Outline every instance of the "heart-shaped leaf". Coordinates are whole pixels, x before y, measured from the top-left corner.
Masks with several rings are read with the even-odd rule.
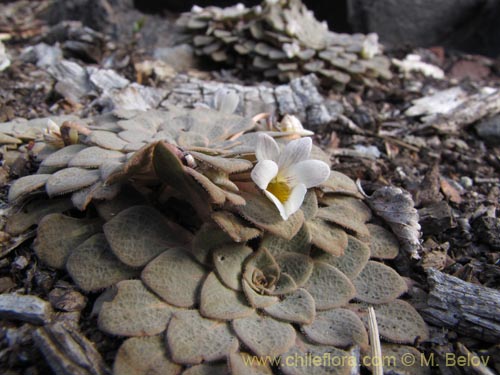
[[[228,356],[230,352],[235,350],[238,345],[238,341],[233,335],[228,325],[228,323],[204,318],[195,310],[189,310],[185,311],[179,311],[174,314],[167,329],[167,341],[170,352],[174,361],[183,364],[198,364],[204,361],[210,362],[222,359]]]
[[[232,374],[237,375],[272,375],[273,372],[268,363],[263,363],[255,360],[254,356],[248,353],[244,352],[232,352],[230,354],[228,363]],[[212,373],[208,374],[205,375],[212,375]]]
[[[364,268],[353,281],[353,283],[356,289],[356,298],[364,302],[373,303],[386,303],[395,299],[407,290],[407,284],[395,270],[381,263],[373,261],[369,261]]]
[[[66,268],[75,283],[82,289],[87,292],[100,290],[112,285],[120,281],[132,278],[138,274],[136,270],[120,262],[113,254],[110,248],[103,233],[98,233],[88,239],[71,252],[66,263]]]
[[[180,248],[176,248],[165,251],[149,263],[147,265],[142,272],[141,277],[144,283],[153,291],[170,304],[175,306],[188,308],[193,306],[199,302],[199,292],[207,273],[204,267],[193,259],[191,255],[184,249]]]
[[[327,253],[323,253],[316,257],[315,259],[334,266],[344,273],[351,280],[355,278],[367,264],[370,256],[370,248],[363,242],[352,236],[348,235],[348,244],[342,256],[335,256]]]
[[[295,330],[291,324],[277,321],[269,317],[263,317],[256,314],[249,317],[233,320],[232,326],[238,337],[250,350],[260,356],[277,356],[285,352],[291,348],[295,342],[296,334]]]
[[[355,313],[347,309],[339,309],[318,312],[312,324],[302,326],[302,330],[307,336],[311,340],[318,344],[325,345],[331,345],[339,347],[345,347],[356,344],[365,348],[368,344],[368,336],[363,323]]]
[[[309,255],[311,244],[311,236],[309,230],[307,229],[307,225],[303,225],[296,235],[290,240],[287,240],[283,238],[269,233],[265,233],[261,242],[260,247],[265,248],[274,256],[276,257],[282,254],[293,253],[298,253],[302,254]]]
[[[349,195],[358,198],[363,198],[363,195],[359,191],[355,182],[350,178],[344,174],[336,171],[332,170],[328,179],[319,186],[324,191],[328,193],[333,193]]]
[[[323,262],[315,261],[313,272],[304,287],[314,298],[317,310],[325,310],[340,307],[347,303],[350,299],[354,297],[356,291],[353,285],[347,277],[340,271],[336,268]]]
[[[73,218],[60,214],[51,214],[46,216],[40,221],[37,232],[37,237],[34,244],[34,249],[37,255],[43,262],[52,267],[62,269],[65,265],[70,252],[81,244],[86,240],[101,230],[102,226],[102,222],[98,219],[81,219]]]
[[[386,304],[373,305],[377,319],[377,323],[381,337],[393,342],[403,344],[403,343],[412,344],[418,339],[423,341],[427,339],[429,334],[427,325],[419,314],[408,302],[400,300],[396,300]],[[368,313],[366,308],[358,308],[354,305],[348,307],[352,310],[354,306],[356,312],[364,322],[366,328],[368,325]]]
[[[163,340],[162,336],[153,336],[149,337],[135,337],[127,339],[120,347],[116,355],[112,373],[119,375],[160,375],[164,374],[175,375],[180,374],[182,370],[182,366],[174,363],[169,359]]]
[[[149,206],[135,206],[122,211],[115,217],[106,223],[103,227],[107,240],[116,256],[124,263],[133,267],[139,267],[144,265],[156,256],[169,248],[181,245],[188,242],[190,238],[190,234],[181,227],[167,220],[160,212]]]
[[[201,263],[207,265],[211,264],[212,258],[212,253],[213,249],[220,247],[224,245],[234,243],[230,236],[223,231],[215,224],[209,222],[203,224],[200,229],[196,233],[192,242],[191,251],[192,255]]]
[[[116,161],[122,161],[126,157],[123,153],[118,151],[108,150],[98,147],[94,146],[83,149],[71,158],[68,164],[69,167],[96,168],[103,164],[105,161],[109,161],[111,159],[116,159]]]
[[[164,302],[148,290],[140,280],[125,280],[116,284],[118,289],[117,293],[113,300],[109,302],[103,302],[98,319],[98,324],[100,329],[110,334],[121,336],[151,336],[156,335],[164,331],[173,313],[177,309]]]
[[[360,366],[353,355],[346,351],[330,346],[315,345],[308,343],[305,338],[298,336],[294,345],[285,353],[281,356],[280,369],[285,375],[347,375],[351,373],[352,368]],[[313,358],[320,358],[322,360],[313,364]]]
[[[306,223],[308,229],[311,235],[311,240],[314,245],[328,253],[336,256],[343,255],[348,243],[347,234],[342,229],[333,226],[321,219],[315,219]]]
[[[260,228],[264,229],[275,235],[288,240],[292,239],[300,229],[303,223],[304,219],[302,211],[298,211],[286,220],[282,219],[277,209],[272,202],[261,194],[254,194],[242,193],[243,198],[246,200],[246,204],[238,208],[241,215],[248,220]]]
[[[208,276],[203,284],[201,292],[201,296],[200,311],[203,316],[215,319],[224,320],[230,320],[248,316],[253,313],[254,309],[247,304],[243,293],[235,291],[224,286],[218,278],[215,273],[211,272]]]
[[[366,224],[370,232],[370,244],[371,256],[372,258],[387,259],[394,259],[398,255],[399,251],[399,243],[397,239],[391,232],[380,226],[373,224]]]
[[[252,253],[252,249],[246,246],[237,244],[230,244],[214,250],[213,253],[213,263],[217,274],[225,285],[230,288],[237,291],[243,290],[241,288],[242,270],[245,259]]]
[[[309,278],[312,273],[314,264],[312,259],[308,256],[302,254],[292,253],[283,253],[283,254],[275,258],[280,268],[281,272],[290,275],[297,285],[298,286],[302,286]]]
[[[310,324],[315,318],[315,305],[313,297],[304,289],[298,289],[292,293],[285,295],[283,299],[278,303],[265,308],[264,311],[271,316],[280,320],[296,323],[303,323]]]

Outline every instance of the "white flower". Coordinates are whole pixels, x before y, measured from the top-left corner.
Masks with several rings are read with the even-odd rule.
[[[330,174],[330,168],[324,161],[309,159],[313,141],[309,138],[303,138],[289,142],[282,152],[274,139],[265,134],[260,134],[256,149],[256,157],[258,162],[251,172],[251,177],[254,182],[277,207],[281,216],[285,220],[299,209],[304,199],[307,189],[318,185],[327,180]]]
[[[283,132],[290,132],[295,133],[302,136],[307,136],[312,135],[315,133],[313,132],[305,129],[300,121],[296,116],[286,114],[283,118],[279,125],[279,129]]]

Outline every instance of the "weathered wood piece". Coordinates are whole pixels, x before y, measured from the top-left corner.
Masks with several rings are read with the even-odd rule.
[[[19,320],[35,324],[43,324],[48,323],[52,319],[53,311],[49,303],[35,296],[29,295],[7,294],[2,294],[0,297],[0,319],[8,319]]]
[[[500,113],[500,90],[484,90],[471,96],[463,103],[448,113],[436,116],[436,118],[428,120],[427,125],[431,125],[432,127],[444,132],[457,132],[461,129],[470,125],[481,119]]]
[[[42,353],[55,374],[60,375],[106,375],[110,373],[99,353],[91,342],[75,329],[63,323],[59,322],[38,328],[33,334],[35,344]]]
[[[430,289],[425,306],[417,308],[427,322],[437,326],[450,328],[465,336],[473,337],[487,342],[496,343],[500,342],[500,291],[467,282],[431,268],[427,272]]]

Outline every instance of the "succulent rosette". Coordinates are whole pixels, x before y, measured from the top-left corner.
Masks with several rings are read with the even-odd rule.
[[[345,175],[330,170],[329,158],[305,136],[303,127],[293,119],[285,119],[271,131],[258,131],[254,120],[223,111],[171,108],[165,111],[122,111],[60,126],[63,145],[52,142],[38,148],[39,173],[15,180],[8,197],[13,204],[25,204],[25,210],[10,217],[6,227],[11,234],[20,233],[32,225],[38,224],[34,250],[45,265],[67,271],[76,285],[86,292],[102,292],[96,303],[99,329],[111,335],[126,338],[116,354],[114,374],[260,374],[271,373],[300,374],[349,373],[352,360],[341,366],[323,362],[318,367],[296,362],[298,357],[354,358],[355,347],[368,354],[367,306],[374,306],[381,336],[402,352],[416,350],[403,345],[427,338],[427,327],[413,307],[399,298],[406,290],[406,282],[384,262],[398,255],[398,242],[388,230],[376,224],[355,183]],[[74,215],[75,208],[87,214]]]
[[[318,21],[310,10],[299,0],[265,0],[259,5],[248,9],[241,4],[225,8],[211,6],[204,8],[196,7],[181,16],[178,23],[185,31],[196,53],[218,63],[229,65],[246,72],[250,71],[263,76],[267,79],[276,79],[280,81],[287,81],[305,74],[314,73],[322,80],[340,88],[350,84],[370,84],[377,79],[386,79],[391,78],[390,61],[383,53],[376,34],[357,34],[353,35],[337,33],[329,30],[326,23]]]

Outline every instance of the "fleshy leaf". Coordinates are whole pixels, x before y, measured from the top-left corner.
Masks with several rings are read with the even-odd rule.
[[[162,336],[153,336],[149,337],[135,337],[127,339],[120,347],[116,355],[113,370],[113,375],[165,375],[163,374],[175,375],[180,374],[182,370],[181,366],[172,362],[168,357],[166,349],[163,340]]]
[[[68,210],[72,208],[72,204],[71,200],[65,198],[53,199],[48,200],[44,199],[40,200],[34,200],[24,205],[20,211],[13,214],[7,218],[5,231],[12,235],[17,235],[26,231],[34,225],[38,224],[41,219],[50,214],[55,213],[60,213]]]
[[[245,352],[231,352],[229,358],[229,366],[231,370],[231,374],[238,375],[272,375],[273,372],[268,363],[260,363],[257,361],[255,361],[252,355]],[[205,375],[213,375],[208,373]]]
[[[128,144],[114,133],[107,131],[93,131],[88,137],[89,142],[101,147],[105,149],[114,150],[121,150]]]
[[[406,283],[396,271],[389,267],[381,263],[373,261],[369,261],[364,268],[353,281],[353,283],[356,289],[356,299],[370,303],[386,303],[391,301],[398,297],[408,289]]]
[[[250,227],[246,226],[243,220],[229,212],[225,211],[218,211],[211,215],[212,219],[236,242],[245,242],[260,235],[260,230]]]
[[[46,185],[46,190],[49,197],[52,197],[72,192],[92,185],[100,179],[100,174],[98,170],[91,170],[80,168],[66,168],[55,173],[48,178]]]
[[[302,204],[301,209],[304,215],[304,218],[306,221],[311,220],[316,216],[318,209],[318,202],[316,194],[314,190],[315,189],[309,189],[306,194],[304,198],[304,200]]]
[[[311,244],[311,236],[309,230],[307,229],[307,225],[303,225],[296,235],[290,240],[285,239],[269,233],[265,233],[261,242],[260,247],[266,248],[274,257],[291,252],[300,254],[309,255]]]
[[[228,356],[237,346],[238,342],[230,330],[228,323],[204,318],[195,310],[188,310],[186,311],[179,311],[174,314],[167,329],[167,343],[172,357],[175,362],[183,364],[198,364],[204,361],[214,361],[222,359]]]
[[[346,197],[341,199],[332,200],[329,206],[320,208],[317,213],[317,217],[333,223],[354,233],[364,239],[369,238],[369,231],[365,224],[365,217],[362,210],[358,208],[360,201],[354,198]]]
[[[211,272],[208,276],[203,284],[201,292],[201,296],[200,311],[203,316],[215,319],[224,320],[230,320],[249,316],[255,310],[246,304],[245,296],[241,293],[228,288],[222,284],[214,272]]]
[[[29,195],[34,192],[42,188],[46,183],[51,174],[35,174],[22,177],[14,181],[10,188],[8,195],[8,199],[9,203],[16,203],[22,200]]]
[[[248,170],[253,167],[250,161],[243,159],[231,158],[227,158],[207,155],[199,152],[191,151],[191,155],[196,159],[206,163],[219,170],[221,170],[227,173],[235,173],[242,172]]]
[[[263,317],[256,315],[240,319],[237,319],[232,322],[232,326],[238,337],[250,350],[260,356],[277,356],[289,350],[294,344],[296,336],[296,332],[292,325],[288,323],[280,322],[269,317]]]
[[[280,270],[278,265],[272,255],[264,248],[262,248],[247,258],[244,266],[243,277],[253,289],[261,292],[264,291],[270,291],[274,289],[280,275]]]
[[[116,284],[118,289],[117,294],[111,302],[104,302],[99,314],[98,323],[100,329],[110,334],[121,336],[151,336],[156,335],[164,331],[173,313],[177,309],[164,302],[146,288],[140,280],[125,280]]]
[[[397,239],[391,232],[380,226],[373,224],[367,224],[368,230],[369,228],[371,238],[370,242],[371,258],[388,259],[394,259],[398,255],[399,251],[399,243]]]
[[[255,291],[246,280],[242,279],[242,287],[248,301],[251,306],[255,308],[264,308],[272,305],[280,301],[278,297],[261,294]]]
[[[218,275],[224,284],[231,289],[238,291],[242,290],[241,287],[242,270],[245,259],[252,253],[252,249],[246,246],[237,244],[229,244],[217,249],[213,250],[213,264]]]
[[[347,234],[341,229],[333,226],[321,219],[315,219],[306,223],[308,229],[311,234],[311,240],[314,245],[328,253],[338,257],[343,254],[348,244]]]
[[[372,212],[368,205],[361,200],[353,197],[337,195],[338,194],[326,194],[321,197],[320,202],[323,205],[336,207],[340,210],[348,210],[354,214],[353,219],[357,222],[367,223],[372,217]]]
[[[314,264],[310,257],[302,254],[294,253],[283,253],[283,254],[275,258],[280,268],[281,272],[290,275],[291,277],[299,287],[303,285],[309,278],[312,273]]]
[[[426,340],[429,334],[427,325],[419,314],[408,302],[400,300],[396,300],[386,304],[373,305],[375,312],[380,335],[387,340],[397,343],[404,344],[413,344],[418,338],[422,341]],[[359,308],[355,310],[367,327],[368,315],[366,308]],[[359,305],[348,306],[351,310]]]
[[[181,245],[188,242],[190,235],[181,227],[167,220],[160,212],[149,206],[135,206],[122,211],[115,217],[106,223],[103,227],[106,237],[115,255],[124,263],[133,267],[139,267],[144,265],[159,254],[169,248]]]
[[[216,204],[221,205],[225,202],[226,198],[224,191],[216,185],[208,178],[204,175],[191,168],[183,167],[184,171],[196,180],[203,188],[208,194],[210,198],[212,203]]]
[[[359,191],[355,182],[350,178],[344,174],[336,171],[332,170],[329,177],[325,182],[320,185],[320,188],[324,191],[328,193],[334,193],[347,195],[352,196],[358,198],[363,198],[363,195]]]
[[[228,367],[225,363],[219,363],[207,364],[203,363],[203,364],[196,365],[189,368],[182,372],[182,375],[228,375],[229,372]]]
[[[292,239],[300,229],[304,220],[303,212],[299,210],[288,218],[288,220],[283,220],[280,215],[278,210],[269,199],[262,195],[243,193],[241,194],[246,201],[246,205],[239,207],[239,211],[243,217],[255,224],[257,226],[270,232],[271,233],[288,240]]]
[[[120,281],[132,278],[138,274],[136,270],[129,267],[119,261],[112,253],[103,233],[98,233],[88,239],[71,252],[66,263],[66,268],[75,283],[82,289],[87,292],[100,290],[112,285]]]
[[[199,291],[207,273],[204,267],[194,260],[190,254],[185,249],[179,248],[174,248],[164,252],[147,264],[142,272],[141,277],[144,283],[153,291],[168,303],[175,306],[187,308],[194,306],[199,300]]]
[[[348,235],[348,244],[342,256],[334,256],[328,253],[324,253],[316,257],[315,259],[329,264],[337,268],[352,280],[358,275],[368,262],[370,255],[370,249],[365,243],[352,236]]]
[[[341,272],[336,268],[325,263],[316,261],[314,264],[313,272],[304,287],[313,297],[315,301],[317,310],[324,310],[342,306],[354,297],[356,291],[349,279]]]
[[[117,161],[122,161],[119,159],[124,159],[125,155],[121,152],[117,151],[103,149],[95,146],[86,148],[77,153],[74,157],[72,157],[68,164],[69,167],[96,168],[103,164],[105,161],[109,161],[111,159],[117,159]]]
[[[211,264],[212,257],[211,253],[213,249],[220,247],[226,244],[231,244],[233,241],[230,236],[223,231],[216,225],[212,223],[204,223],[196,233],[192,241],[191,252],[194,257],[201,263],[206,265]]]
[[[40,165],[42,167],[63,168],[66,167],[71,159],[82,150],[87,148],[87,146],[80,144],[76,144],[72,145],[69,145],[51,154],[46,158],[43,161]]]
[[[355,313],[347,309],[340,308],[326,311],[318,312],[312,324],[308,325],[303,325],[302,329],[309,339],[318,344],[325,345],[330,345],[340,347],[347,347],[356,344],[366,348],[368,344],[368,336],[363,323]]]
[[[310,294],[304,289],[298,289],[290,294],[285,295],[283,299],[278,303],[265,308],[264,311],[269,315],[280,320],[296,323],[303,323],[310,324],[315,318],[315,305],[314,300]]]
[[[51,267],[62,269],[65,265],[70,252],[89,238],[102,229],[102,222],[98,219],[81,219],[73,218],[60,214],[51,214],[44,217],[39,224],[37,233],[37,237],[34,243],[34,250],[38,257],[45,263]]]
[[[358,367],[359,363],[351,363],[351,359],[354,360],[353,356],[348,352],[331,346],[323,346],[310,344],[303,338],[298,336],[293,347],[281,356],[280,367],[281,371],[286,375],[347,375],[351,373],[351,367]],[[309,357],[312,358],[328,358],[330,361],[320,361],[319,366],[311,365],[311,361],[304,360]],[[335,359],[344,360],[344,363],[336,364]]]

